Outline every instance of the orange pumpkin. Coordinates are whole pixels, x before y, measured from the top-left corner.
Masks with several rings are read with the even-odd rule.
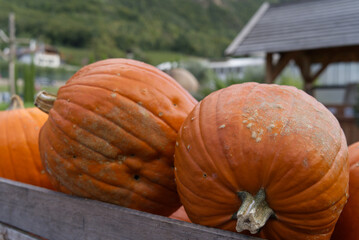
[[[0,177],[38,186],[52,189],[51,182],[46,174],[40,158],[40,154],[38,148],[38,135],[41,127],[47,119],[47,115],[36,108],[24,108],[22,101],[18,96],[13,96],[9,110],[0,112]]]
[[[182,123],[197,101],[168,75],[154,67],[138,61],[123,59],[108,59],[91,64],[82,68],[59,89],[57,98],[44,94],[39,94],[36,103],[40,108],[49,113],[49,118],[41,130],[40,137],[40,151],[43,162],[58,187],[64,192],[108,202],[143,211],[168,216],[180,206],[179,200],[174,179],[173,162],[175,139]]]
[[[348,198],[348,155],[345,137],[335,117],[321,104],[305,93],[293,87],[252,83],[231,86],[215,92],[208,96],[196,106],[183,123],[178,135],[175,153],[175,173],[177,186],[181,201],[191,221],[203,225],[241,232],[247,230],[260,237],[271,239],[329,239],[341,211]]]
[[[174,219],[175,219],[188,222],[191,222],[183,206],[182,206],[179,208],[173,213],[168,217]]]
[[[349,181],[349,197],[348,202],[345,206],[341,215],[335,227],[332,238],[334,240],[343,240],[341,239],[350,240],[357,240],[359,237],[359,142],[356,142],[348,147],[349,155],[350,172]]]

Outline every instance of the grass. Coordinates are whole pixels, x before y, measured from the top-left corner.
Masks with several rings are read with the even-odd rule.
[[[9,103],[0,103],[0,111],[3,111],[7,109],[9,105]],[[30,108],[35,107],[33,102],[25,102],[24,105],[25,108]]]
[[[142,58],[146,62],[152,65],[157,65],[163,62],[171,61],[172,62],[176,62],[189,59],[190,58],[195,58],[195,57],[180,53],[176,52],[168,51],[144,51],[146,50],[140,52],[138,57]],[[66,63],[81,66],[84,64],[88,64],[91,61],[93,61],[93,54],[90,49],[80,48],[62,47],[58,47],[59,51],[61,52],[65,59],[64,59]]]
[[[80,66],[84,64],[88,64],[91,59],[92,58],[93,58],[92,53],[89,49],[83,48],[76,48],[66,47],[60,46],[62,47],[58,47],[58,48],[60,52],[64,57],[65,62],[68,64],[77,65],[75,66]]]
[[[176,52],[166,51],[146,51],[143,53],[147,62],[152,65],[157,65],[164,62],[176,62],[183,61],[187,60],[191,58],[196,58],[192,56],[191,56]]]

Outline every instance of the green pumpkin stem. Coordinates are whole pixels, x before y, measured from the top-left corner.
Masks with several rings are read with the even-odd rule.
[[[13,95],[11,98],[11,101],[9,107],[6,109],[9,110],[24,109],[24,104],[21,98],[17,95]]]
[[[237,218],[236,231],[241,232],[245,230],[249,230],[251,234],[256,234],[266,223],[271,216],[275,215],[273,210],[269,206],[265,200],[266,195],[264,190],[262,187],[257,194],[253,197],[249,192],[243,191],[239,192],[238,195],[242,200],[242,204],[237,213]]]
[[[55,101],[57,97],[56,95],[48,93],[44,91],[42,91],[37,94],[37,95],[34,103],[36,107],[46,113],[50,113],[49,112],[53,106]]]

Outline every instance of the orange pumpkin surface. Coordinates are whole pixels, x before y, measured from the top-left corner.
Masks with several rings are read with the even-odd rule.
[[[170,218],[180,220],[188,222],[191,222],[183,206],[182,206],[179,208],[173,213],[168,217]]]
[[[232,86],[213,93],[200,102],[188,116],[180,129],[176,143],[175,158],[175,173],[177,186],[181,201],[191,221],[200,224],[240,232],[248,230],[260,237],[271,239],[329,239],[348,196],[348,157],[346,140],[337,120],[324,106],[302,91],[293,87],[251,83],[246,83]]]
[[[348,147],[349,155],[350,172],[349,181],[349,197],[348,202],[345,206],[341,215],[335,227],[332,238],[334,240],[343,240],[341,239],[350,240],[355,240],[359,239],[359,142],[356,142]]]
[[[180,206],[179,200],[174,179],[173,162],[175,139],[182,123],[197,101],[168,75],[154,67],[138,61],[123,59],[108,59],[91,64],[82,68],[59,89],[56,100],[50,96],[41,93],[37,99],[37,104],[45,111],[49,111],[49,118],[41,130],[40,137],[40,151],[43,162],[57,186],[64,192],[108,202],[143,211],[168,216]]]
[[[0,113],[0,177],[9,179],[46,188],[52,189],[51,183],[46,173],[42,164],[38,147],[38,137],[40,129],[46,120],[47,119],[47,115],[36,108],[30,108],[24,109],[20,98],[17,96],[12,99],[12,104],[19,104],[20,107],[15,107],[10,110],[2,111]]]

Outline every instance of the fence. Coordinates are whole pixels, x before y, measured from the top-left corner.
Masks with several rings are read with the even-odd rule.
[[[209,240],[221,239],[226,240],[256,240],[256,238],[237,233],[203,226],[122,207],[115,205],[97,201],[72,196],[33,186],[1,178],[0,179],[0,239],[15,240],[38,240],[42,239],[59,240],[110,240],[114,239],[129,240],[141,239],[152,240],[184,240],[182,239],[200,240],[204,239]]]

